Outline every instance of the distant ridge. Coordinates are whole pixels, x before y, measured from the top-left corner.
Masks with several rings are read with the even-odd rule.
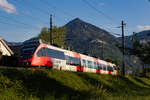
[[[150,42],[150,30],[145,30],[143,31],[142,31],[136,34],[136,37],[137,41],[138,41],[142,44],[147,44],[147,42]],[[125,42],[126,46],[132,48],[132,40],[131,42],[132,38],[133,35],[129,35],[131,36],[125,36]],[[121,38],[117,38],[120,40],[121,40]]]

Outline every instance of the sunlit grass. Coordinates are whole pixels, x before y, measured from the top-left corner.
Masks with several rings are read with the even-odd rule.
[[[133,76],[135,77],[128,76],[124,78],[120,76],[104,75],[91,73],[73,72],[64,71],[60,71],[53,69],[49,70],[41,69],[35,70],[29,69],[31,70],[24,69],[20,70],[10,69],[0,69],[0,100],[150,100],[150,78],[148,77],[141,77]]]

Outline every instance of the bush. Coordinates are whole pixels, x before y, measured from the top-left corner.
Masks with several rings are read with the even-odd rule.
[[[1,79],[0,84],[0,96],[1,100],[20,100],[24,95],[22,91],[23,91],[23,88],[21,84],[22,84],[22,82],[18,80],[11,80],[7,77],[0,73],[0,81]]]

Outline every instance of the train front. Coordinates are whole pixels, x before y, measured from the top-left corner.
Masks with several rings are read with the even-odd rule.
[[[37,48],[40,44],[40,40],[28,40],[24,42],[23,43],[23,44],[21,48],[21,55],[19,61],[19,65],[24,67],[28,67],[31,66],[31,62],[33,58],[33,55]]]

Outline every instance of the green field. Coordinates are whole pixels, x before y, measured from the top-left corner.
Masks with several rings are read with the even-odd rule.
[[[31,70],[23,69],[18,70],[16,69],[0,69],[0,100],[150,100],[150,73],[146,78],[142,77],[135,77],[127,76],[124,78],[120,77],[122,76],[101,75],[89,73],[73,72],[69,72],[54,70],[55,69],[48,70],[40,69],[36,70],[30,69]]]

